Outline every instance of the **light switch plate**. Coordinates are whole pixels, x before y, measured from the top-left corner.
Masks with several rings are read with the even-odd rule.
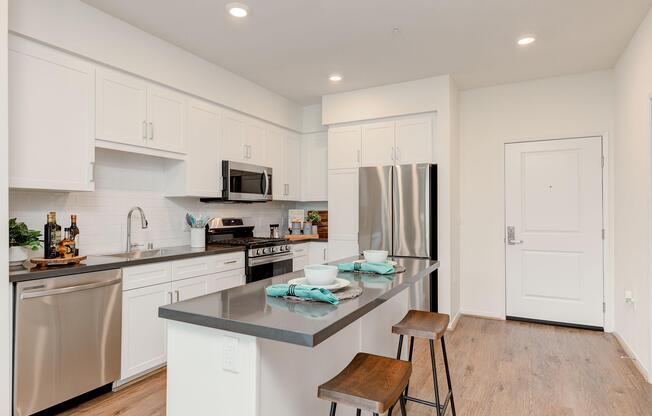
[[[223,353],[222,364],[222,368],[227,371],[238,373],[238,357],[239,339],[234,337],[224,337]]]

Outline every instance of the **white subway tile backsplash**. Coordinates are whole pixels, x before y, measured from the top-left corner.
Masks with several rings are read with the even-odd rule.
[[[47,211],[56,211],[58,223],[63,227],[68,227],[71,213],[77,214],[81,234],[80,247],[82,254],[96,254],[122,251],[126,242],[126,216],[130,208],[140,205],[146,213],[149,223],[149,228],[142,231],[138,215],[134,214],[132,231],[134,243],[153,242],[155,246],[160,247],[190,244],[189,228],[185,223],[185,213],[205,214],[211,217],[244,217],[246,223],[255,226],[254,233],[258,236],[268,236],[270,223],[279,223],[282,229],[287,229],[287,211],[302,204],[282,202],[272,202],[261,204],[205,204],[194,198],[164,198],[165,166],[163,159],[98,149],[96,156],[96,191],[84,193],[69,193],[38,191],[11,190],[9,197],[9,217],[17,217],[31,228],[41,230],[45,224]],[[324,209],[323,204],[317,207],[310,209]]]

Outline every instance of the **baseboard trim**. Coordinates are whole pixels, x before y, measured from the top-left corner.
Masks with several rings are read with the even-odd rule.
[[[511,316],[507,316],[506,319],[508,320],[522,322],[538,324],[557,326],[571,328],[589,330],[593,331],[604,332],[604,328],[602,327],[585,325],[568,323],[563,322],[551,321],[528,318]]]
[[[154,368],[138,374],[131,377],[123,380],[119,380],[113,383],[113,391],[118,391],[137,383],[158,373],[166,369],[166,363]]]
[[[448,327],[448,331],[455,331],[456,328],[460,318],[462,314],[459,311],[455,316],[450,322]]]
[[[631,360],[634,366],[637,370],[643,377],[648,383],[652,384],[649,373],[641,363],[637,355],[628,344],[617,331],[610,332]]]
[[[503,315],[495,314],[493,313],[483,312],[464,310],[459,313],[461,315],[472,317],[487,319],[504,321],[507,318]]]

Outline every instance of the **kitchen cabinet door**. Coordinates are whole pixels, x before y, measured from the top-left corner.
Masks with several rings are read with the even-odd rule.
[[[222,192],[220,141],[221,115],[219,107],[199,100],[189,100],[188,105],[186,147],[187,152],[185,161],[174,161],[168,163],[175,166],[168,169],[169,177],[167,184],[169,190],[168,195],[202,197],[220,197]]]
[[[374,166],[393,165],[395,160],[394,151],[394,122],[382,122],[363,125],[361,135],[362,139],[362,166]]]
[[[243,131],[244,137],[243,141],[247,147],[245,151],[246,159],[246,163],[258,165],[265,165],[265,161],[266,157],[265,152],[265,146],[264,131],[262,126],[254,121],[247,120],[243,126]]]
[[[122,333],[121,379],[126,379],[157,367],[166,362],[167,342],[166,335],[166,320],[158,318],[158,307],[171,303],[172,290],[170,282],[123,292]]]
[[[269,151],[267,154],[266,165],[272,168],[272,195],[274,200],[286,200],[286,170],[284,164],[284,157],[285,137],[281,130],[273,128],[268,128],[265,133],[266,137],[265,138]]]
[[[117,143],[139,146],[147,146],[147,83],[141,79],[116,71],[105,68],[98,68],[96,86],[96,131],[95,138]]]
[[[396,121],[396,164],[433,163],[432,153],[433,141],[433,120],[432,116],[422,116]]]
[[[149,116],[148,147],[160,150],[182,153],[185,151],[185,139],[186,97],[182,94],[169,89],[151,85],[148,88],[148,110]]]
[[[204,295],[208,293],[208,281],[207,276],[199,276],[191,278],[172,282],[171,288],[173,295],[173,301],[178,302],[190,299]]]
[[[299,136],[294,134],[290,134],[285,137],[284,156],[284,163],[286,183],[286,199],[292,201],[301,201],[301,166],[302,162],[301,157],[301,140]]]
[[[16,188],[72,191],[90,191],[94,189],[93,175],[95,118],[94,113],[94,93],[95,71],[93,66],[82,60],[42,45],[23,39],[11,36],[9,46],[9,187]]]
[[[206,276],[207,282],[207,293],[216,293],[231,288],[243,285],[245,284],[245,269],[241,268],[224,272],[217,273]]]
[[[313,242],[315,241],[309,243],[309,251],[308,255],[310,264],[322,264],[328,261],[328,242]]]
[[[244,162],[245,158],[244,125],[242,118],[238,115],[230,111],[223,111],[222,126],[221,145],[222,159],[224,160],[240,162]]]
[[[361,126],[347,126],[345,127],[338,127],[329,129],[328,134],[328,169],[338,169],[355,168],[360,166],[361,158]]]
[[[342,170],[329,170],[328,185],[328,201],[329,205],[328,220],[329,231],[328,252],[329,261],[357,254],[358,246],[358,204],[359,198],[358,179],[358,169],[344,169]]]
[[[328,136],[326,132],[307,134],[302,137],[302,158],[301,171],[302,201],[326,201],[328,198],[327,180],[328,176]]]
[[[294,257],[293,260],[293,272],[303,270],[309,263],[310,265],[309,261],[308,256],[302,256],[300,257]]]

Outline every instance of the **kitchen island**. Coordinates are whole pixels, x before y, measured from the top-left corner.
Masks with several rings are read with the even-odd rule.
[[[302,271],[291,273],[186,301],[164,306],[159,309],[159,316],[168,320],[167,415],[291,416],[328,414],[328,403],[316,398],[317,386],[336,374],[360,351],[389,356],[395,356],[398,337],[391,334],[391,326],[402,318],[409,309],[429,309],[430,275],[438,268],[439,262],[423,259],[395,258],[406,270],[402,273],[384,276],[339,272],[338,277],[351,281],[353,286],[362,287],[362,293],[359,297],[342,301],[337,305],[291,301],[266,296],[265,288],[271,284],[282,283],[303,275]],[[348,414],[344,407],[341,414]],[[352,261],[358,257],[342,260]]]

